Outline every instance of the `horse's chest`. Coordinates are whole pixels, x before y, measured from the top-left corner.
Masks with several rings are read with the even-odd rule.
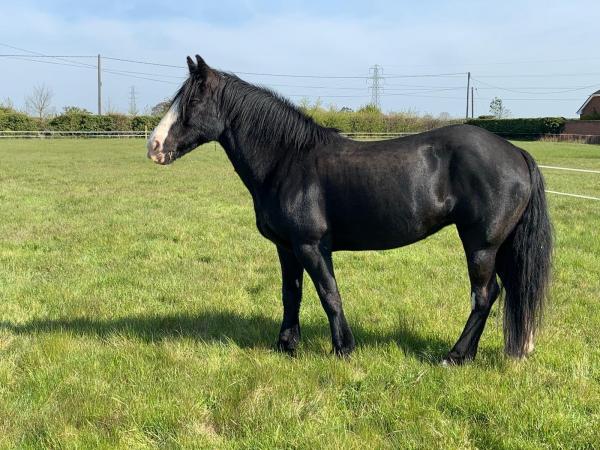
[[[256,211],[256,224],[258,229],[262,236],[268,239],[278,245],[287,246],[287,240],[281,231],[279,226],[277,224],[278,220],[272,216],[268,211],[260,210],[257,207]]]

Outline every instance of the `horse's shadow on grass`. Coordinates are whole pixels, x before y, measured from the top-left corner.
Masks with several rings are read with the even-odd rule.
[[[232,341],[241,348],[253,348],[274,349],[280,322],[272,318],[259,315],[244,316],[234,312],[203,312],[195,314],[186,314],[131,316],[112,319],[77,318],[36,319],[22,324],[13,324],[9,322],[0,322],[0,328],[18,334],[32,334],[56,332],[67,332],[76,335],[85,335],[105,339],[115,335],[137,338],[147,342],[159,342],[163,340],[181,337],[190,338],[204,342],[225,342]],[[436,363],[450,347],[450,343],[431,336],[424,336],[406,327],[400,327],[392,332],[379,332],[354,325],[353,329],[359,348],[374,347],[395,343],[406,354],[425,362]],[[320,338],[329,338],[329,328],[325,320],[318,323],[307,321],[301,325],[303,340],[309,341]]]

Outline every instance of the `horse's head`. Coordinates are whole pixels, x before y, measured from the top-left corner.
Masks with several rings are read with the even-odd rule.
[[[188,56],[187,61],[189,69],[189,76],[175,96],[168,111],[153,131],[147,143],[148,155],[154,162],[165,165],[170,163],[204,143],[218,139],[224,128],[224,124],[220,117],[216,96],[216,91],[218,87],[218,74],[209,67],[200,56],[196,54],[196,63]]]

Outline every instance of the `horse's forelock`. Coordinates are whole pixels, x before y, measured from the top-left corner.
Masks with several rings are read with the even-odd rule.
[[[193,75],[190,75],[188,78],[177,92],[173,99],[173,103],[178,100],[178,111],[180,120],[185,120],[186,116],[186,112],[189,104],[193,99],[199,95],[201,89],[202,81]]]

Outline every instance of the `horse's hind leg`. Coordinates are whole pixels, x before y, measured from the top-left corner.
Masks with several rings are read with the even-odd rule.
[[[465,247],[468,265],[469,276],[471,283],[471,312],[462,334],[452,349],[443,360],[443,364],[461,364],[474,358],[477,352],[478,344],[483,331],[492,306],[499,294],[500,289],[496,280],[495,261],[497,248],[492,248],[473,250],[468,250],[466,242]]]

